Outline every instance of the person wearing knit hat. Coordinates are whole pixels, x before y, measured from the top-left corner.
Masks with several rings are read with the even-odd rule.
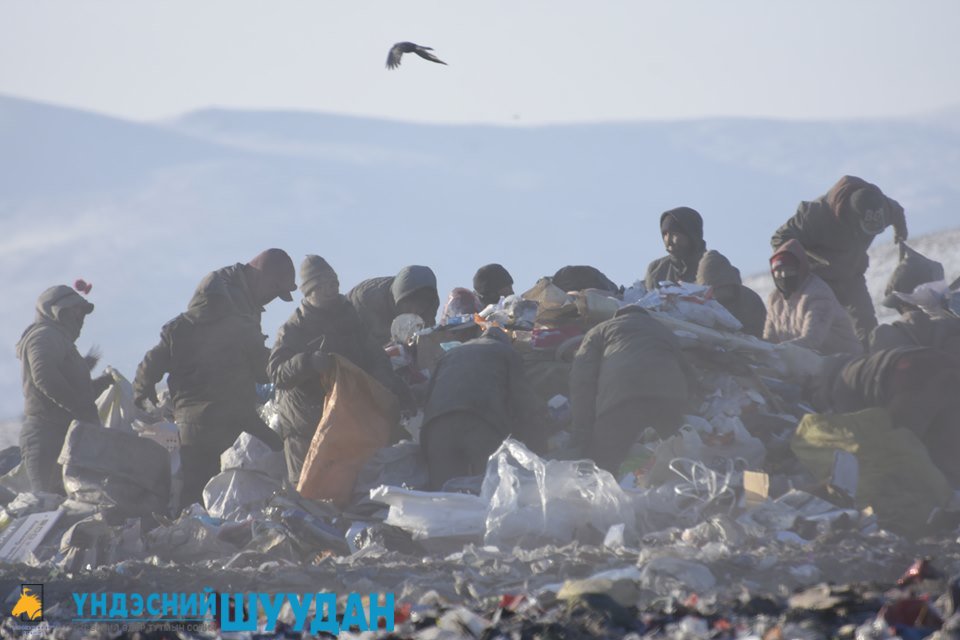
[[[23,333],[16,346],[16,354],[22,365],[23,392],[25,401],[24,418],[20,434],[21,455],[31,491],[65,494],[57,458],[64,443],[68,427],[72,420],[101,425],[95,401],[98,395],[109,386],[111,378],[103,376],[92,382],[89,370],[96,364],[96,358],[81,356],[75,345],[83,327],[85,316],[93,312],[94,306],[74,289],[64,284],[46,289],[37,299],[35,320]]]
[[[761,339],[766,319],[766,308],[761,297],[751,289],[743,285],[739,270],[730,263],[728,259],[717,251],[712,250],[706,252],[701,259],[698,267],[696,283],[711,287],[713,297],[741,322],[743,332]]]
[[[699,262],[706,250],[706,244],[703,237],[703,220],[699,212],[689,207],[677,207],[663,213],[660,218],[661,235],[668,255],[653,261],[648,265],[644,281],[647,289],[652,290],[658,287],[660,282],[695,282]]]
[[[296,487],[312,439],[322,416],[329,384],[328,375],[334,372],[334,355],[347,359],[368,373],[400,397],[405,397],[406,389],[394,373],[385,352],[364,328],[356,311],[348,299],[339,292],[338,275],[325,259],[317,255],[307,255],[301,264],[299,272],[303,297],[300,305],[280,328],[267,363],[267,371],[275,387],[277,412],[289,480]]]
[[[181,441],[182,506],[202,501],[202,491],[209,479],[218,473],[220,454],[231,445],[243,431],[255,436],[274,449],[282,447],[282,441],[261,419],[257,410],[257,385],[269,382],[265,368],[269,352],[261,326],[261,316],[265,305],[277,298],[291,302],[291,292],[296,289],[294,264],[288,254],[281,249],[271,248],[262,252],[246,263],[239,263],[213,271],[202,279],[184,312],[163,326],[159,343],[147,352],[139,365],[134,382],[134,401],[142,409],[149,403],[157,404],[156,385],[166,376]]]
[[[370,334],[384,345],[391,341],[390,327],[395,317],[405,313],[412,313],[420,316],[427,328],[436,325],[436,315],[440,305],[436,276],[430,268],[422,265],[411,265],[400,270],[397,275],[369,279],[361,282],[348,292],[347,296],[355,308]]]
[[[851,315],[858,336],[864,344],[877,323],[873,303],[866,285],[865,273],[869,265],[867,251],[876,237],[890,226],[894,227],[894,242],[906,241],[908,234],[904,210],[898,202],[887,196],[877,186],[857,177],[848,175],[841,178],[826,194],[815,200],[801,202],[795,214],[774,233],[771,239],[772,248],[777,249],[793,238],[800,242],[811,260],[811,270],[831,288],[839,301]]]
[[[501,264],[492,263],[479,268],[473,278],[473,288],[479,299],[483,308],[491,304],[497,304],[501,297],[512,295],[514,291],[512,286],[514,282],[510,274]]]

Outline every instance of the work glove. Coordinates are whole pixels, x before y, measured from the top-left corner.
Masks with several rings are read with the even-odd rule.
[[[95,396],[99,397],[103,392],[113,385],[115,381],[113,376],[109,372],[104,372],[99,376],[91,380],[91,383]]]
[[[134,404],[140,409],[144,411],[148,411],[146,404],[147,399],[151,402],[154,407],[159,407],[159,402],[154,385],[147,387],[149,388],[137,390],[134,399]]]
[[[327,375],[333,372],[335,361],[332,355],[320,349],[318,349],[309,356],[310,367],[319,374],[323,375]]]
[[[895,243],[905,242],[908,238],[908,230],[905,223],[904,224],[895,226],[894,239]]]
[[[90,348],[87,353],[83,358],[89,370],[91,371],[95,368],[102,356],[102,351],[98,345],[94,344]]]

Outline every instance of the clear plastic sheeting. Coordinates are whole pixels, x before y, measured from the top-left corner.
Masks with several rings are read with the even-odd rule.
[[[488,504],[484,543],[508,547],[518,544],[549,541],[563,543],[575,540],[601,542],[608,529],[613,525],[626,523],[628,535],[632,535],[635,527],[635,514],[632,500],[620,487],[610,473],[600,469],[591,461],[542,460],[517,440],[507,439],[489,460],[480,498]]]
[[[388,505],[390,509],[385,523],[408,531],[414,539],[465,537],[472,538],[480,538],[484,532],[487,510],[487,505],[480,497],[460,493],[432,492],[402,489],[396,487],[382,486],[370,492],[371,500]]]

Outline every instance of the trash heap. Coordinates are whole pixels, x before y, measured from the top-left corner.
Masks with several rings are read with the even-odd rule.
[[[551,454],[542,458],[510,438],[491,456],[483,477],[454,479],[440,492],[426,491],[427,472],[412,423],[409,438],[375,451],[358,472],[349,497],[335,501],[308,499],[287,481],[282,455],[245,433],[221,457],[221,471],[205,488],[202,500],[170,518],[168,506],[176,501],[178,463],[176,426],[158,415],[144,416],[132,406],[130,385],[114,371],[116,383],[98,402],[105,427],[73,424],[60,457],[67,497],[28,493],[16,469],[0,479],[0,566],[7,592],[19,583],[64,584],[71,590],[183,591],[184,585],[241,591],[395,592],[399,637],[438,638],[456,637],[887,638],[960,638],[960,552],[958,498],[902,434],[868,411],[836,419],[813,415],[803,401],[803,388],[820,363],[818,355],[736,334],[739,323],[701,287],[682,285],[647,293],[638,282],[619,298],[594,290],[570,296],[544,279],[522,296],[509,297],[471,317],[454,316],[439,329],[427,330],[408,319],[394,325],[393,364],[415,378],[430,370],[422,365],[455,346],[457,326],[490,323],[508,328],[527,365],[551,433]],[[579,336],[627,303],[650,310],[679,336],[698,373],[702,401],[675,435],[664,440],[651,431],[641,437],[616,475],[564,454],[569,443],[568,373]],[[70,619],[72,604],[67,598],[47,607],[47,617]],[[16,465],[16,451],[0,452],[0,472]]]

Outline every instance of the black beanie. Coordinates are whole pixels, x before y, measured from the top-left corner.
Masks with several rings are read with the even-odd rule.
[[[498,296],[500,290],[513,284],[513,280],[508,271],[501,265],[496,263],[492,263],[479,268],[473,278],[473,287],[475,292],[483,299],[491,299]]]

